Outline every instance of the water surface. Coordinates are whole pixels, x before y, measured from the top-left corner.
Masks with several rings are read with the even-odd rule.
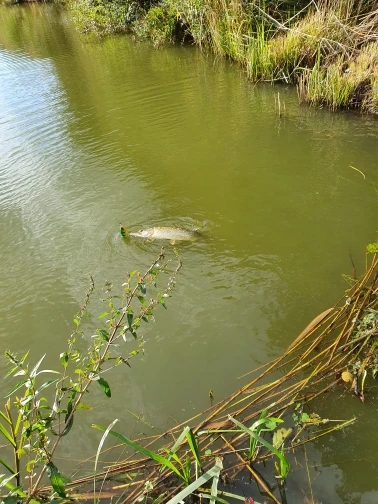
[[[375,240],[378,200],[372,181],[377,185],[378,127],[375,119],[352,113],[333,113],[298,105],[295,90],[289,87],[252,86],[238,67],[203,56],[194,47],[169,47],[159,50],[123,37],[91,42],[78,36],[67,16],[51,6],[0,7],[0,228],[1,232],[0,327],[1,346],[20,353],[30,349],[33,360],[46,352],[49,364],[53,366],[72,329],[72,319],[82,301],[91,271],[98,288],[93,306],[100,305],[101,287],[107,278],[120,286],[127,271],[146,268],[160,250],[160,244],[133,240],[126,246],[118,232],[120,222],[134,229],[150,225],[206,226],[203,240],[178,247],[184,264],[167,312],[157,311],[155,324],[146,332],[146,355],[112,380],[113,398],[110,402],[95,390],[95,421],[106,425],[116,417],[123,421],[123,431],[129,434],[145,429],[126,410],[143,415],[156,429],[164,430],[209,405],[208,390],[213,389],[218,400],[242,385],[236,378],[280,353],[315,315],[334,304],[348,287],[341,274],[352,273],[351,256],[360,274],[364,268],[366,243]],[[372,422],[377,408],[374,392],[367,405],[343,396],[332,411],[334,418],[359,417],[355,427],[310,447],[309,454],[315,499],[324,503],[375,503],[378,499],[375,464],[378,439]],[[89,427],[94,419],[89,417],[78,426],[66,458],[78,459],[96,452],[98,437]],[[305,471],[298,470],[294,478],[299,487],[307,481]],[[279,118],[274,104],[277,91],[285,113]]]

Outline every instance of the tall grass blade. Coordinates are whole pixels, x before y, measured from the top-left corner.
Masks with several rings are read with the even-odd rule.
[[[199,449],[197,440],[195,436],[190,428],[187,429],[189,429],[186,436],[188,443],[195,458],[199,467],[202,469],[202,464]]]
[[[154,452],[132,441],[128,438],[114,431],[110,430],[109,433],[115,437],[121,440],[121,441],[140,453],[150,458],[163,465],[175,473],[180,479],[184,479],[182,474],[178,470],[169,460]],[[103,427],[95,424],[91,426],[101,431],[107,430]]]
[[[94,467],[95,473],[97,469],[97,467],[98,459],[103,445],[111,429],[119,420],[117,419],[115,419],[108,427],[105,431],[100,441],[96,454]]]
[[[166,503],[169,504],[178,504],[184,499],[191,494],[201,486],[211,479],[217,476],[219,477],[220,472],[223,467],[221,459],[217,458],[214,466],[207,471],[192,483],[185,488],[175,496]]]

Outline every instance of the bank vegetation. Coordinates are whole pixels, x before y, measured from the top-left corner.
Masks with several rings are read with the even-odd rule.
[[[378,0],[289,0],[285,1],[271,0],[128,0],[66,0],[79,29],[84,32],[94,32],[101,35],[112,33],[131,32],[137,36],[150,39],[157,46],[170,42],[183,42],[196,44],[204,51],[229,59],[241,65],[253,82],[264,81],[296,84],[300,101],[332,108],[357,108],[370,113],[378,114]]]

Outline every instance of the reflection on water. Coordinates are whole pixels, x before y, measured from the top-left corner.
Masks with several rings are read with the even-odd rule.
[[[285,105],[285,115],[279,120],[274,109],[274,87],[251,86],[237,68],[204,57],[192,47],[168,47],[162,51],[120,37],[90,44],[79,37],[64,14],[50,6],[31,6],[0,9],[0,214],[2,274],[0,280],[1,342],[19,353],[31,348],[33,359],[46,351],[52,366],[71,331],[71,322],[87,287],[87,272],[93,273],[98,289],[92,308],[100,307],[101,285],[107,278],[120,286],[127,270],[147,267],[160,250],[161,243],[132,240],[126,246],[119,233],[120,222],[131,228],[161,225],[192,227],[205,224],[203,239],[178,246],[184,265],[167,312],[157,312],[155,325],[146,331],[147,353],[119,378],[113,377],[113,397],[110,407],[101,395],[96,396],[95,421],[105,424],[116,417],[123,419],[126,433],[142,428],[126,410],[142,415],[160,431],[208,406],[208,389],[214,389],[217,400],[239,387],[237,377],[277,355],[315,315],[336,301],[346,287],[340,275],[351,271],[350,256],[362,272],[365,244],[374,239],[378,201],[371,180],[378,184],[376,168],[378,138],[376,122],[370,118],[299,107],[293,88],[279,87],[281,100]],[[378,440],[373,431],[367,440],[363,435],[373,406],[350,403],[342,416],[340,403],[329,414],[337,418],[349,418],[351,409],[359,418],[358,427],[352,427],[354,455],[348,454],[342,433],[310,449],[309,458],[314,485],[322,502],[372,502],[377,488],[371,454],[376,451]],[[79,459],[88,444],[97,447],[98,436],[90,431],[83,417],[68,457]],[[350,168],[351,164],[364,172],[366,179]]]

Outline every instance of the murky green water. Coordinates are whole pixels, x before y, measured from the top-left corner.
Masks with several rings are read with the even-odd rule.
[[[311,319],[340,298],[346,286],[341,273],[351,273],[351,254],[359,272],[364,271],[364,245],[376,237],[378,198],[371,181],[378,185],[378,123],[374,119],[350,113],[335,113],[298,106],[295,90],[288,87],[252,86],[236,67],[204,57],[193,47],[168,47],[160,51],[122,37],[91,44],[79,37],[66,16],[49,6],[0,8],[0,193],[1,271],[0,282],[1,346],[20,353],[30,349],[34,360],[45,352],[52,366],[71,332],[72,320],[88,286],[87,273],[91,271],[99,288],[107,278],[121,285],[126,270],[146,267],[159,251],[159,244],[133,241],[127,247],[118,234],[119,222],[134,228],[153,225],[191,226],[206,222],[206,236],[196,243],[179,247],[184,266],[167,312],[160,310],[153,326],[146,334],[146,355],[112,381],[113,399],[108,403],[98,391],[94,414],[84,419],[65,448],[64,458],[77,460],[95,453],[99,437],[88,425],[94,421],[105,424],[119,417],[127,434],[144,430],[126,410],[139,414],[161,431],[208,406],[210,387],[218,400],[241,385],[237,377],[280,353]],[[360,418],[355,427],[312,446],[308,455],[316,500],[323,503],[374,503],[378,502],[377,461],[378,438],[375,430],[377,403],[373,392],[367,405],[350,398],[335,401],[334,418]],[[300,484],[306,481],[305,471],[297,470],[293,479],[293,495],[301,496]],[[279,91],[284,117],[277,117],[274,96]],[[349,166],[362,170],[366,178]]]

